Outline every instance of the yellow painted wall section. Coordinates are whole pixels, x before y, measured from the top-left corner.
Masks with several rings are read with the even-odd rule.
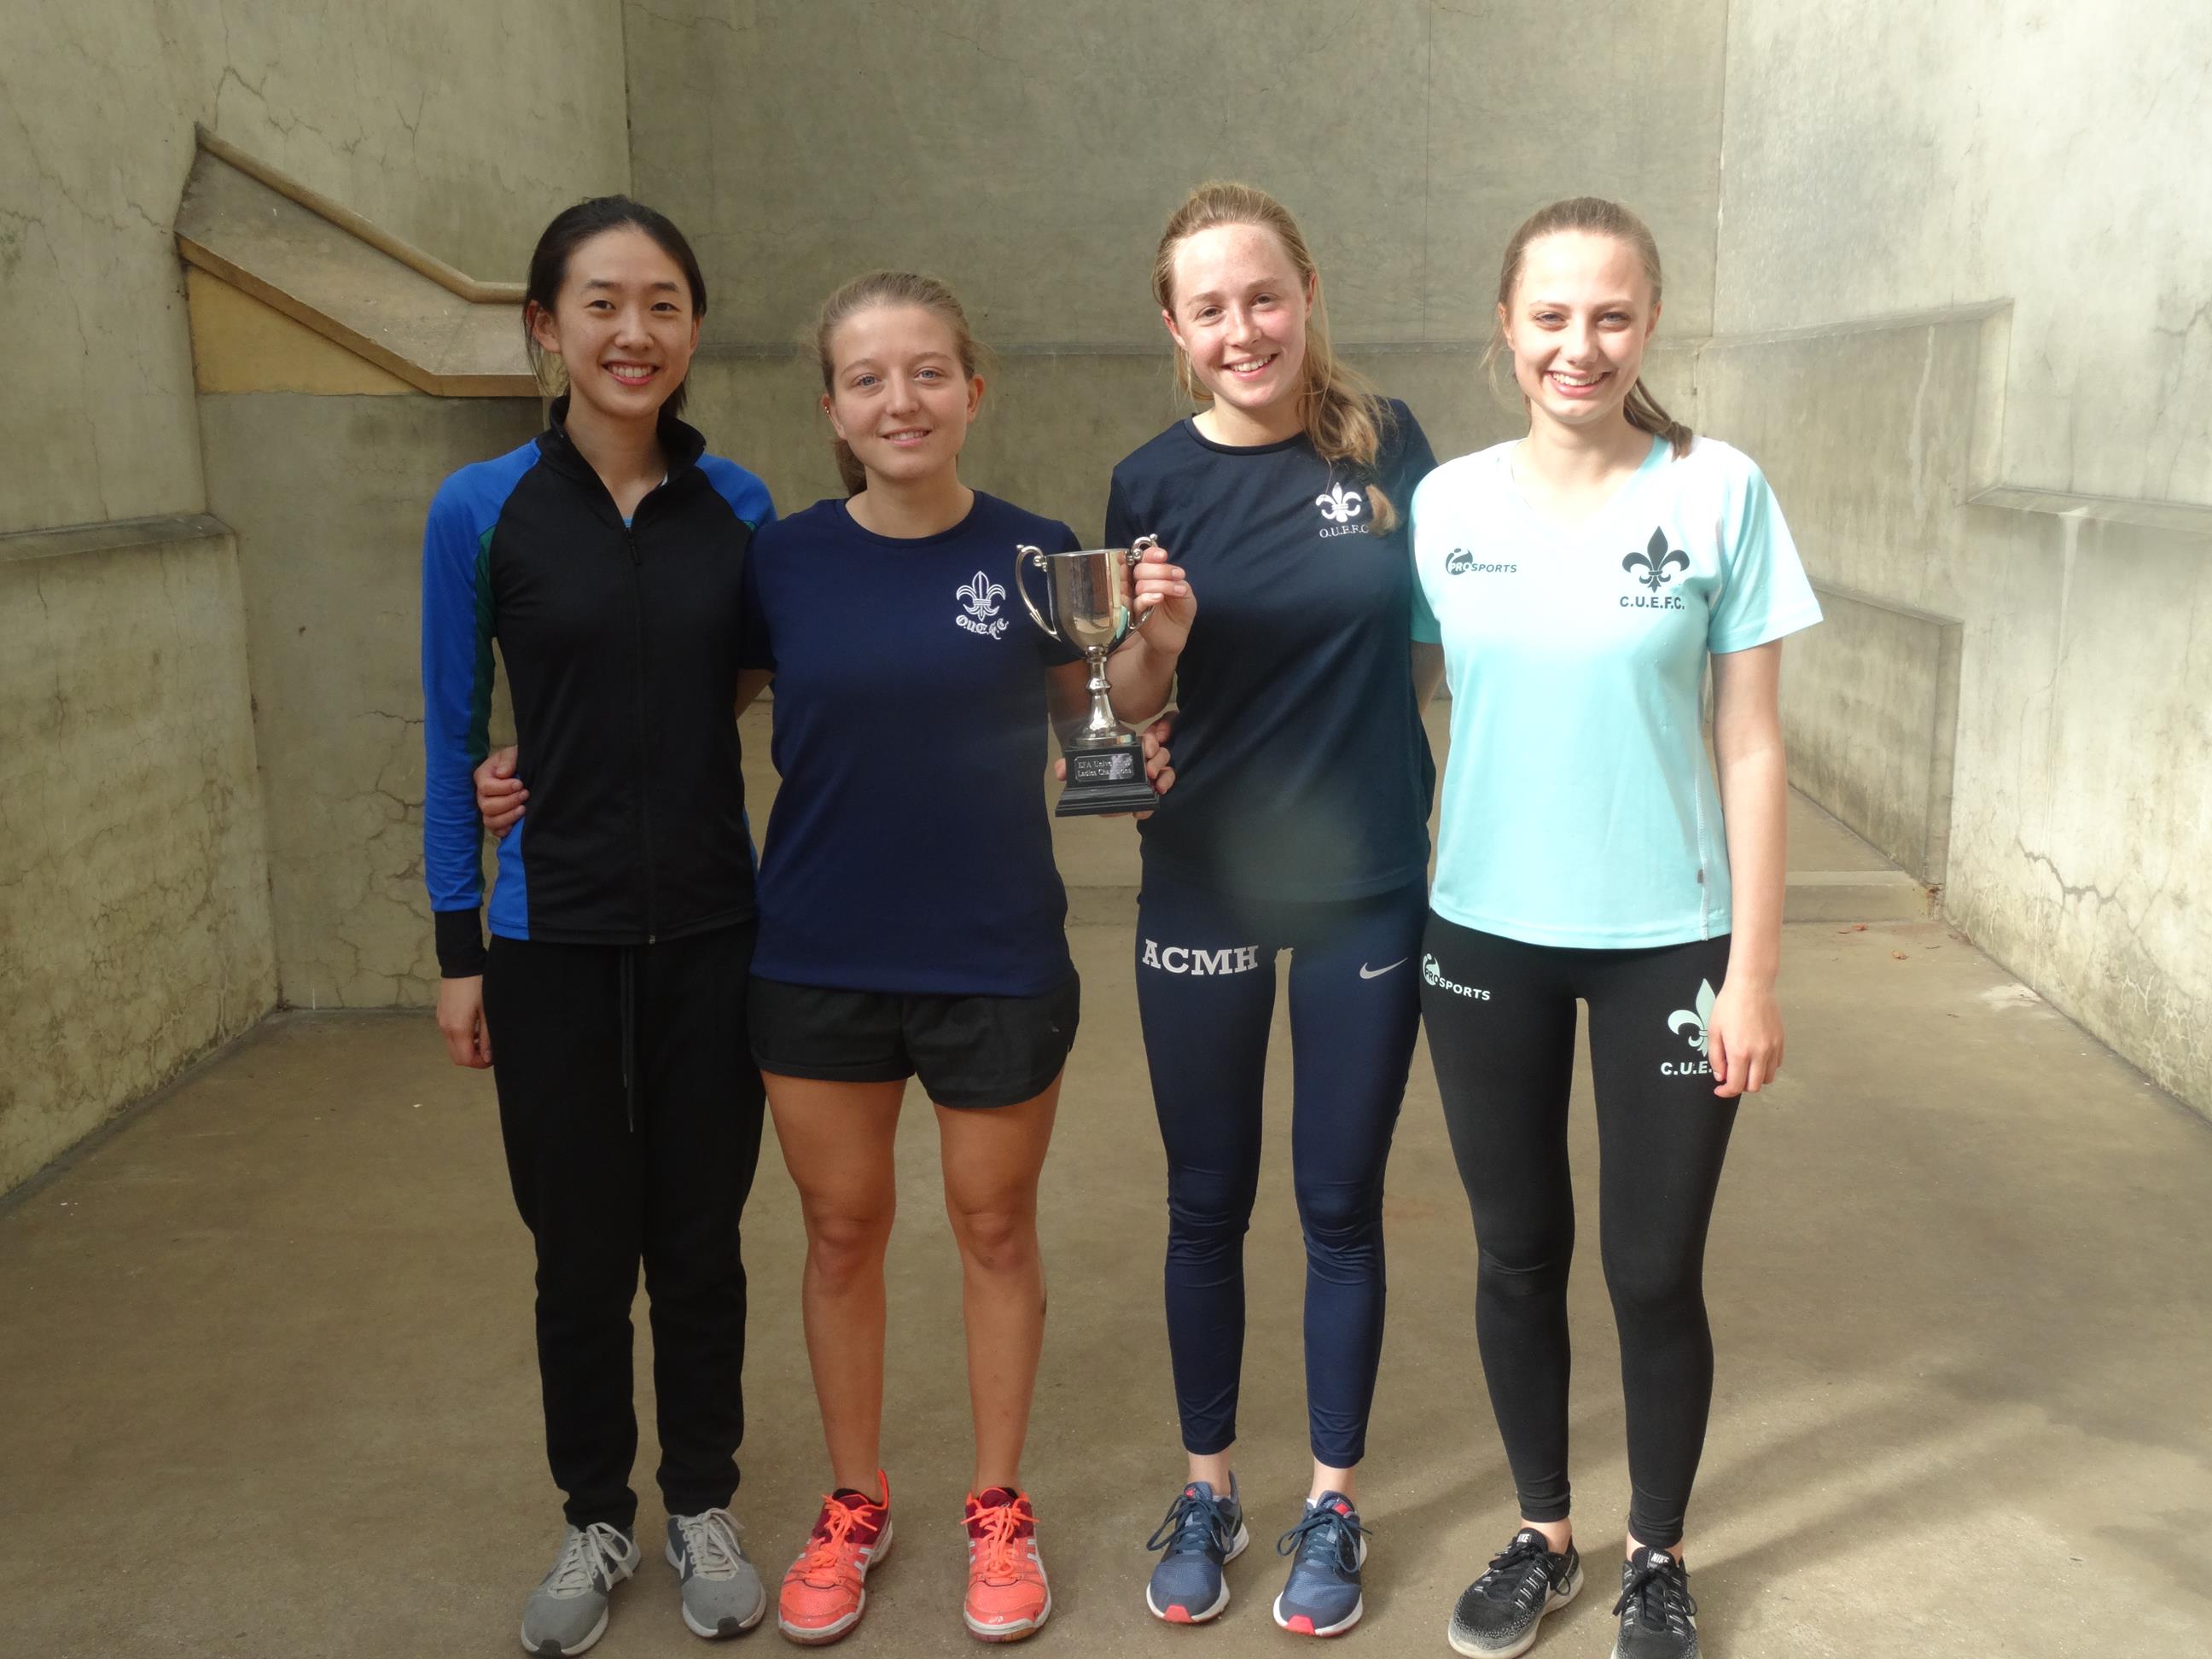
[[[185,272],[197,390],[210,393],[297,392],[328,395],[404,395],[415,390],[404,381],[219,278],[192,268]]]

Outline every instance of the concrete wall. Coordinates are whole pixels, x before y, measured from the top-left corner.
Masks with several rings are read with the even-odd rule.
[[[2212,503],[2212,168],[2200,164],[2204,135],[2212,126],[2212,16],[2202,3],[2129,8],[2123,27],[2104,9],[2011,0],[1951,0],[1905,8],[1881,0],[1734,0],[1729,9],[1723,198],[1714,314],[1721,333],[1792,328],[1963,302],[2011,299],[2016,307],[2006,368],[2007,408],[1998,471],[2008,481],[2048,489]]]
[[[0,347],[13,367],[10,395],[0,403],[0,453],[9,459],[0,500],[0,532],[202,509],[204,504],[191,408],[191,360],[172,219],[191,158],[195,121],[470,273],[519,280],[534,236],[560,204],[629,181],[618,0],[398,0],[374,7],[302,8],[263,0],[37,0],[9,8],[0,63]]]
[[[1834,586],[1817,590],[1824,621],[1789,641],[1784,724],[1790,781],[1897,864],[1931,887],[1945,884],[1953,802],[1962,629],[1959,622],[1891,601],[1875,601]]]
[[[438,977],[421,865],[422,758],[419,657],[421,537],[428,501],[454,466],[512,449],[539,428],[536,401],[405,395],[209,394],[199,400],[210,505],[237,536],[255,700],[255,733],[267,803],[269,878],[283,1000],[293,1006],[380,1006],[431,1002]],[[503,693],[495,713],[495,730],[510,730]],[[299,469],[322,459],[310,483]]]
[[[13,1186],[198,1055],[248,1027],[274,1004],[276,989],[236,550],[223,526],[204,516],[0,539],[0,1193]]]
[[[1156,345],[1160,337],[1148,276],[1162,223],[1188,186],[1209,176],[1242,176],[1271,189],[1297,212],[1323,270],[1336,330],[1345,340],[1464,340],[1486,334],[1503,242],[1526,213],[1553,197],[1592,190],[1624,196],[1648,215],[1671,264],[1674,325],[1686,337],[1709,322],[1725,0],[1659,0],[1628,13],[1605,0],[1570,0],[1541,9],[1437,6],[1425,0],[1059,0],[1048,7],[1018,0],[632,0],[627,26],[635,185],[695,238],[711,282],[711,340],[788,346],[838,281],[878,264],[912,265],[950,281],[992,344]]]
[[[1697,360],[1698,419],[1756,454],[1772,478],[1815,578],[1875,600],[1960,620],[1960,666],[1946,910],[1977,941],[2168,1088],[2212,1112],[2212,918],[2201,865],[2212,836],[2212,172],[2186,166],[2212,113],[2201,8],[2148,8],[2118,32],[2090,10],[1958,0],[1910,12],[1861,3],[1812,9],[1778,0],[1735,0],[1730,9],[1715,341]],[[1787,689],[1793,731],[1825,724],[1824,759],[1862,744],[1849,698],[1819,705]],[[1925,646],[1899,638],[1862,672],[1899,684],[1920,672]]]

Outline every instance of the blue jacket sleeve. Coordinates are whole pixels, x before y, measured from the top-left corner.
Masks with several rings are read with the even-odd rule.
[[[495,622],[489,579],[489,545],[496,508],[473,499],[462,474],[443,484],[431,507],[423,541],[422,656],[426,756],[423,816],[424,872],[435,924],[441,975],[453,978],[482,972],[484,955],[479,915],[484,888],[482,865],[483,824],[475,804],[472,770],[488,753]]]
[[[775,520],[776,514],[768,487],[757,475],[720,456],[702,456],[698,466],[737,516],[757,532]]]

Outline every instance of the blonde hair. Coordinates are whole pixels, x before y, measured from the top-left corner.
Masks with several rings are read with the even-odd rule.
[[[1663,294],[1662,269],[1655,239],[1644,221],[1626,207],[1602,198],[1580,197],[1555,202],[1528,217],[1510,240],[1502,261],[1497,304],[1509,313],[1529,245],[1547,235],[1565,232],[1583,232],[1613,238],[1625,243],[1637,254],[1651,291],[1652,304],[1656,308]],[[1678,459],[1687,454],[1694,437],[1690,426],[1672,417],[1639,379],[1631,388],[1623,410],[1631,426],[1667,441]],[[1487,366],[1502,355],[1510,356],[1502,320],[1496,323],[1484,360]]]
[[[878,306],[915,306],[933,313],[946,324],[954,339],[955,353],[964,376],[972,379],[977,372],[978,347],[959,301],[945,284],[935,278],[914,272],[884,270],[866,274],[845,283],[825,301],[817,316],[813,341],[825,392],[834,392],[833,338],[838,328],[856,314]],[[850,496],[866,489],[866,471],[847,442],[833,436],[833,447],[840,478]]]
[[[1386,534],[1400,521],[1396,508],[1375,483],[1379,453],[1392,415],[1379,391],[1363,375],[1344,364],[1333,349],[1316,266],[1292,216],[1268,192],[1242,183],[1217,180],[1198,185],[1171,216],[1159,244],[1153,272],[1153,295],[1163,311],[1173,315],[1174,256],[1181,243],[1198,233],[1226,225],[1254,225],[1274,234],[1312,296],[1305,323],[1304,361],[1297,394],[1300,423],[1316,452],[1331,464],[1346,461],[1366,474],[1373,530]],[[1188,356],[1178,343],[1175,356],[1177,385],[1194,401],[1205,398],[1195,380]]]

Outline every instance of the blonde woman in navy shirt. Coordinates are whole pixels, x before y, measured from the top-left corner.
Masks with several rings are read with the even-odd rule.
[[[1226,1565],[1249,1538],[1233,1464],[1244,1334],[1243,1237],[1257,1194],[1265,1067],[1279,954],[1287,952],[1294,1078],[1291,1160],[1306,1255],[1304,1352],[1312,1468],[1308,1498],[1277,1544],[1293,1561],[1272,1613],[1283,1629],[1321,1637],[1346,1632],[1360,1618],[1365,1541],[1355,1493],[1384,1329],[1382,1179],[1415,1040],[1432,766],[1415,698],[1416,658],[1434,680],[1435,648],[1411,647],[1413,601],[1404,512],[1433,457],[1411,412],[1355,377],[1331,350],[1317,269],[1291,214],[1263,191],[1219,182],[1197,189],[1171,217],[1155,257],[1154,291],[1183,389],[1202,404],[1115,468],[1106,519],[1109,544],[1157,535],[1206,599],[1188,630],[1147,632],[1122,649],[1124,716],[1139,715],[1176,686],[1177,745],[1188,763],[1173,804],[1146,822],[1135,973],[1158,1118],[1168,1158],[1167,1322],[1187,1479],[1152,1541],[1163,1553],[1146,1587],[1148,1609],[1169,1622],[1204,1623],[1228,1605]]]

